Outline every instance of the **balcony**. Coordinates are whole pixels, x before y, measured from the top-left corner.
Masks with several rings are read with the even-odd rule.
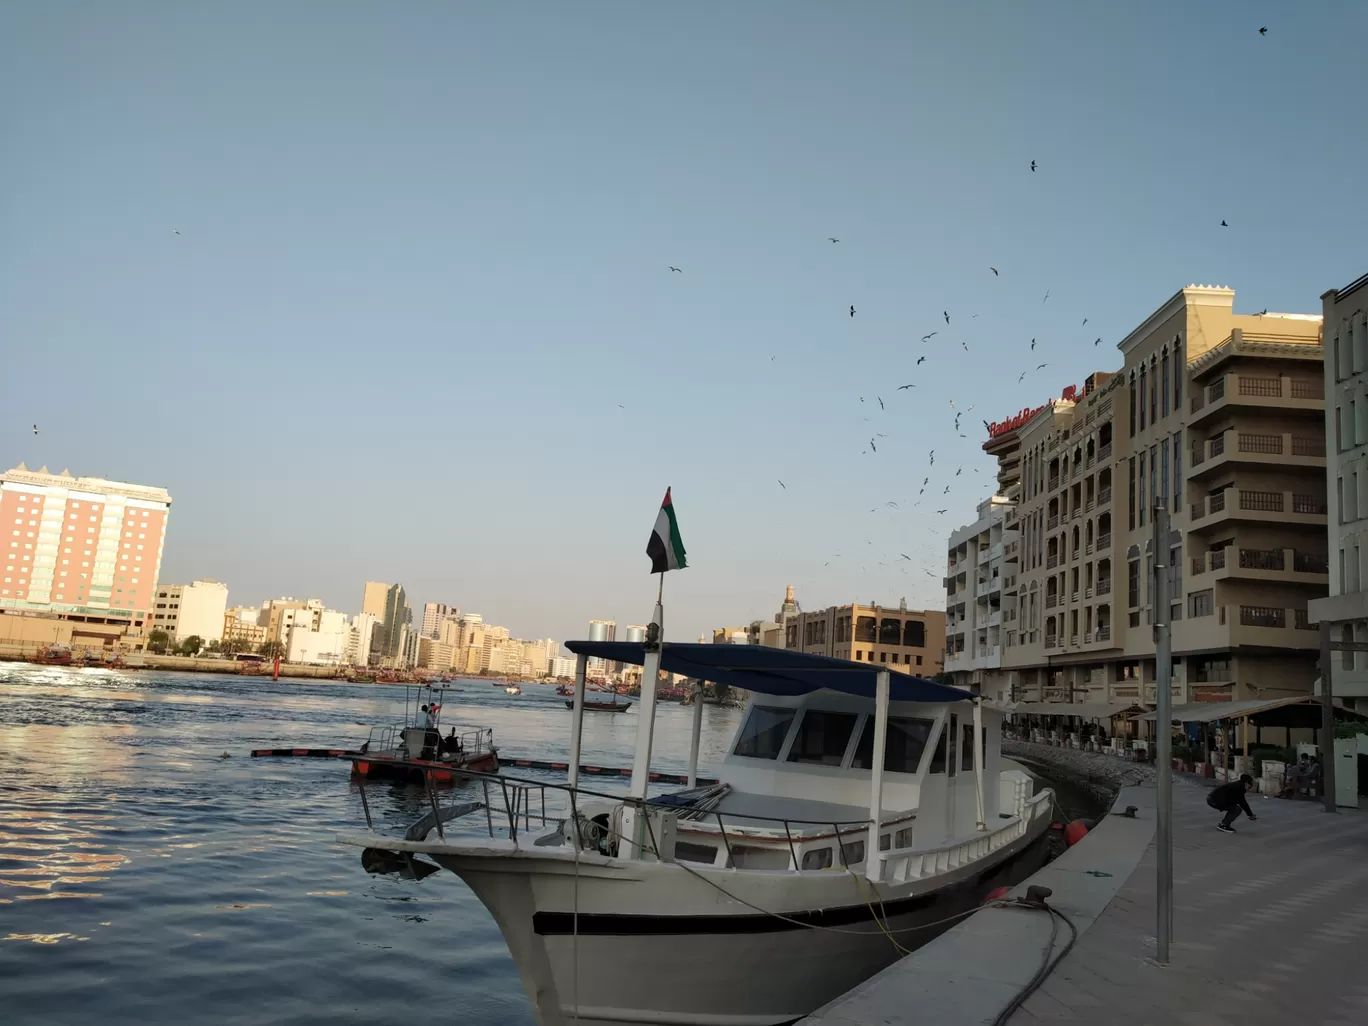
[[[1058,515],[1052,515],[1047,519],[1046,526],[1046,530],[1054,530],[1058,525],[1060,519]]]
[[[1094,635],[1095,641],[1102,642],[1109,641],[1111,636],[1110,626],[1102,626],[1097,628]]]
[[[1100,489],[1098,494],[1097,507],[1107,506],[1111,501],[1112,495],[1112,490],[1110,486]]]
[[[1190,530],[1200,532],[1226,526],[1232,521],[1246,521],[1270,524],[1289,524],[1324,527],[1327,522],[1326,502],[1319,495],[1289,491],[1281,492],[1246,489],[1232,487],[1205,497],[1205,517],[1202,513],[1203,499],[1197,498],[1191,503]]]
[[[1075,507],[1070,514],[1070,519],[1079,519],[1082,515],[1082,509]]]
[[[1057,475],[1048,479],[1047,485],[1047,489],[1052,491],[1058,489],[1060,482],[1060,477]]]
[[[1111,578],[1099,580],[1096,587],[1096,593],[1098,597],[1110,595],[1112,586]]]
[[[1059,557],[1057,553],[1056,554],[1052,554],[1047,557],[1046,566],[1047,569],[1051,569],[1059,565]]]
[[[1245,465],[1280,469],[1304,468],[1324,471],[1325,464],[1325,447],[1323,435],[1318,433],[1265,433],[1233,429],[1206,440],[1204,459],[1200,441],[1194,443],[1186,476],[1191,479],[1229,469],[1233,466]]]
[[[1099,462],[1108,460],[1112,454],[1113,446],[1110,441],[1100,447],[1097,452],[1097,459]]]
[[[1232,545],[1205,553],[1191,560],[1191,572],[1194,577],[1210,573],[1215,575],[1215,579],[1239,579],[1270,582],[1309,584],[1324,588],[1328,571],[1328,558],[1322,554],[1302,552],[1290,548],[1252,549]]]
[[[1055,608],[1058,604],[1058,594],[1052,594],[1046,596],[1045,603],[1045,609]]]
[[[1044,649],[1052,649],[1060,647],[1059,638],[1055,635],[1045,635]]]
[[[1289,650],[1316,651],[1319,640],[1317,631],[1297,628],[1297,615],[1306,611],[1278,606],[1223,605],[1214,607],[1213,615],[1187,616],[1173,624],[1175,650],[1192,649],[1218,649],[1224,647],[1243,646]]]
[[[1110,548],[1112,537],[1110,532],[1099,534],[1096,544],[1096,550],[1100,553]]]
[[[1292,412],[1304,412],[1322,416],[1324,404],[1323,383],[1318,379],[1232,373],[1212,382],[1192,398],[1190,406],[1191,417],[1189,423],[1193,426],[1224,413],[1241,410]]]

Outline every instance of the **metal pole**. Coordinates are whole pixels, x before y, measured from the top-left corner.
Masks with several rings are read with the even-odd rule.
[[[587,655],[577,653],[574,690],[572,705],[572,733],[568,774],[568,782],[571,792],[577,787],[581,754],[581,742],[587,667]]]
[[[630,792],[633,797],[644,800],[648,792],[654,727],[657,704],[658,679],[662,656],[663,634],[663,606],[658,600],[651,621],[648,625],[638,708],[637,726]],[[633,838],[638,845],[640,838]]]
[[[703,681],[695,682],[694,705],[692,711],[691,740],[687,785],[690,789],[696,786],[696,782],[701,736],[701,726],[703,710]]]
[[[1332,690],[1332,622],[1320,621],[1320,637],[1321,698],[1322,718],[1320,733],[1320,759],[1324,792],[1324,812],[1336,813],[1334,762],[1334,714]]]
[[[1169,562],[1170,548],[1169,512],[1163,500],[1154,503],[1152,521],[1153,529],[1152,550],[1154,575],[1151,592],[1156,663],[1156,759],[1158,794],[1157,821],[1157,960],[1162,964],[1169,963],[1172,926],[1172,662],[1171,615]]]
[[[876,676],[875,719],[871,761],[870,822],[866,853],[866,877],[872,884],[882,880],[882,857],[879,849],[882,805],[882,782],[889,711],[891,676],[889,670],[880,670]],[[944,730],[949,730],[950,718],[947,712]],[[954,754],[949,749],[946,754]]]

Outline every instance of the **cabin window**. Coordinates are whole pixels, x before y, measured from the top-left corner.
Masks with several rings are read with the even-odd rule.
[[[803,714],[788,756],[788,762],[813,764],[840,767],[857,719],[857,714],[808,709]]]
[[[832,850],[829,846],[818,849],[809,850],[803,853],[801,868],[805,870],[820,870],[830,868],[832,864]]]
[[[897,831],[894,837],[895,846],[900,849],[910,847],[913,840],[913,827],[907,827]]]
[[[764,759],[777,759],[796,711],[792,709],[755,706],[742,729],[734,750],[734,755]]]
[[[888,721],[885,751],[884,770],[890,772],[915,773],[935,722],[931,720],[903,717],[890,717]],[[868,715],[851,764],[852,768],[871,769],[875,716]]]
[[[731,849],[732,859],[732,868],[758,870],[785,870],[790,868],[790,854],[788,848],[774,848],[737,845],[733,844]]]
[[[717,851],[715,846],[697,844],[681,841],[676,841],[674,852],[676,859],[710,865],[715,863]]]
[[[865,860],[865,842],[861,840],[848,843],[842,845],[842,849],[844,861],[844,865],[848,866],[861,863]]]
[[[951,733],[950,721],[947,719],[945,728],[938,739],[930,761],[928,772],[930,774],[946,772],[947,764],[947,752],[948,744],[947,740]]]
[[[974,767],[974,749],[973,728],[972,724],[962,724],[962,744],[961,767],[967,771],[972,771]],[[986,766],[987,740],[987,728],[980,728],[983,736],[983,750]]]

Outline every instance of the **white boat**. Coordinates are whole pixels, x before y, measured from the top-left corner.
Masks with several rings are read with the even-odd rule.
[[[521,687],[516,684],[512,684],[505,687],[504,689],[507,694],[512,695],[521,695]]]
[[[436,811],[400,839],[367,833],[344,836],[342,841],[420,863],[420,854],[462,877],[490,911],[503,933],[541,1026],[649,1023],[655,1026],[772,1026],[804,1017],[974,911],[994,889],[1020,881],[1044,864],[1051,794],[999,760],[1000,714],[965,692],[866,664],[755,646],[569,642],[578,659],[568,786],[475,775],[485,792],[483,807],[507,813],[501,835],[458,837],[459,823]],[[751,697],[716,786],[646,799],[658,668],[750,690]],[[644,666],[631,797],[605,796],[578,786],[586,660],[591,657]],[[552,829],[528,834],[534,793],[564,792],[565,818],[539,817]],[[696,778],[701,703],[696,703],[689,781]],[[488,814],[463,821],[480,828],[495,822]]]

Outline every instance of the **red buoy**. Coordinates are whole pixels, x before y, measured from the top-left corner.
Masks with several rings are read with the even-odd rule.
[[[985,905],[1004,900],[1010,893],[1011,888],[1004,886],[993,889],[984,899],[983,904]]]
[[[1073,820],[1065,827],[1065,840],[1067,845],[1071,847],[1079,842],[1088,833],[1088,826],[1083,820]]]

